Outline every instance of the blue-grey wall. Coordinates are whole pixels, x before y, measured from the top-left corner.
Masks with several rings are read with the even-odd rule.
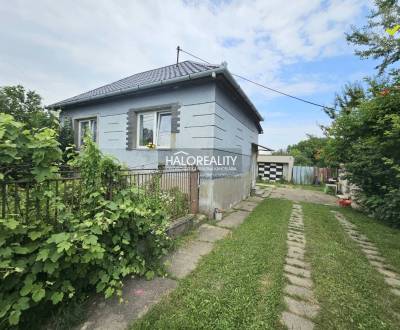
[[[190,86],[176,87],[171,89],[113,100],[106,102],[64,110],[60,116],[70,116],[73,120],[86,117],[96,116],[98,120],[98,143],[103,152],[113,155],[130,167],[138,168],[142,167],[153,168],[158,166],[158,155],[156,150],[126,150],[127,134],[127,116],[129,109],[176,103],[180,105],[180,132],[175,135],[175,148],[179,149],[194,148],[228,150],[235,149],[242,162],[242,169],[245,173],[250,168],[251,142],[258,143],[258,133],[256,125],[246,114],[246,110],[236,104],[229,94],[217,85],[215,81],[210,81]]]
[[[256,125],[247,112],[248,110],[238,104],[224,89],[217,85],[215,95],[215,114],[217,126],[215,130],[215,138],[216,136],[214,147],[217,149],[223,150],[238,149],[242,163],[242,172],[247,172],[250,170],[252,149],[251,148],[251,143],[258,143],[258,130]]]

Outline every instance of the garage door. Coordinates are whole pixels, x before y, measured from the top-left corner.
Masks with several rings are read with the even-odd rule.
[[[283,164],[277,163],[260,163],[262,162],[258,163],[258,174],[261,179],[265,180],[274,181],[283,179]]]

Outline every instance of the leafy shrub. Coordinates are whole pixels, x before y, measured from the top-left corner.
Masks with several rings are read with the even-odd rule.
[[[188,213],[188,199],[186,194],[182,192],[176,187],[167,192],[161,192],[160,197],[160,202],[163,206],[167,213],[171,215],[173,219],[184,215]]]
[[[21,178],[28,179],[32,178],[38,181],[42,181],[47,178],[54,176],[54,173],[58,171],[57,164],[61,158],[61,153],[56,140],[56,134],[55,130],[48,128],[41,129],[33,134],[26,127],[23,123],[15,121],[13,116],[4,113],[0,113],[0,179],[19,179]]]
[[[343,109],[327,132],[331,138],[329,148],[332,155],[345,164],[349,181],[357,186],[360,190],[357,197],[359,203],[377,218],[395,226],[400,226],[400,110],[400,79],[399,72],[394,72],[392,80],[380,82],[371,79],[369,93],[364,100],[360,101],[356,108]]]
[[[51,197],[56,201],[59,214],[57,221],[49,222],[44,219],[32,217],[26,221],[20,217],[9,216],[0,220],[0,323],[7,318],[10,325],[18,324],[22,313],[36,306],[47,303],[58,304],[82,293],[92,288],[108,297],[116,293],[121,298],[122,280],[126,275],[145,275],[148,279],[161,271],[157,261],[165,254],[170,243],[166,233],[168,222],[168,215],[159,198],[153,198],[137,187],[128,187],[111,191],[107,188],[110,182],[118,182],[121,178],[117,175],[121,166],[112,159],[101,154],[94,142],[87,138],[82,152],[72,161],[72,165],[79,166],[84,190],[80,208],[69,208],[50,190],[43,194]],[[42,162],[35,161],[36,168],[41,168]]]

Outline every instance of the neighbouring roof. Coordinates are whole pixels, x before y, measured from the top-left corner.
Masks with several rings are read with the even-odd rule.
[[[253,143],[251,144],[255,146],[259,149],[261,149],[265,151],[274,151],[274,150],[270,148],[256,143]]]
[[[214,77],[218,74],[222,74],[233,86],[245,102],[251,109],[258,121],[264,120],[255,107],[229,72],[225,64],[218,65],[204,64],[192,61],[179,62],[179,63],[135,74],[117,81],[61,101],[47,106],[52,109],[59,108],[65,108],[74,105],[91,103],[103,99],[115,96],[124,95],[137,92],[148,89],[176,83],[183,81],[207,77]],[[259,131],[262,131],[260,124],[258,122]]]

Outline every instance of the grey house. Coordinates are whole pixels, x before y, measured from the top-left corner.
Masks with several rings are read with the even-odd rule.
[[[199,205],[201,211],[210,213],[216,208],[226,209],[249,195],[257,174],[257,152],[258,134],[262,133],[261,123],[262,117],[229,72],[225,64],[219,65],[206,65],[190,61],[180,63],[136,74],[112,83],[53,104],[48,107],[61,110],[61,121],[67,117],[71,118],[75,134],[75,144],[80,147],[84,133],[89,128],[92,132],[93,137],[103,152],[113,155],[131,168],[155,168],[159,165],[172,166],[178,165],[175,160],[190,156],[192,160],[201,155],[200,163],[205,159],[212,159],[210,167],[198,163],[201,172]],[[234,168],[225,163],[226,159],[236,161]],[[219,167],[224,165],[225,169],[221,172]]]

